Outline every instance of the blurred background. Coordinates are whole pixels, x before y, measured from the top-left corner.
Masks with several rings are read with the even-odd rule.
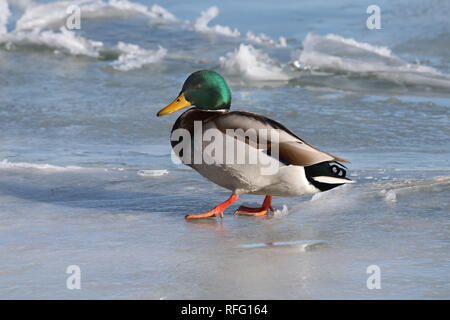
[[[0,0],[0,298],[141,298],[145,299],[222,298],[310,299],[325,298],[449,298],[450,152],[449,126],[450,88],[450,3],[446,1],[350,1],[328,2],[306,1],[174,1],[112,0],[56,1]],[[228,210],[222,223],[213,219],[186,224],[184,214],[205,212],[227,198],[229,193],[198,175],[194,170],[171,162],[169,136],[178,114],[158,119],[155,113],[175,98],[188,74],[199,69],[214,69],[223,75],[232,89],[232,110],[249,110],[279,121],[311,144],[352,161],[347,174],[358,183],[313,196],[274,199],[275,214],[266,219],[232,217],[234,206]],[[80,265],[82,290],[67,290],[65,272],[68,265]],[[381,290],[369,290],[366,285],[368,265],[379,265],[381,272]],[[380,28],[371,29],[370,5],[379,6]],[[263,197],[243,196],[237,205],[259,205]]]

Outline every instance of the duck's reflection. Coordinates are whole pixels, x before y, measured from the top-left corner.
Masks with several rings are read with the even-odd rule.
[[[198,219],[186,220],[187,224],[190,228],[194,228],[196,230],[211,230],[215,231],[220,235],[225,235],[226,229],[224,225],[223,219],[211,218],[206,218],[204,219]]]

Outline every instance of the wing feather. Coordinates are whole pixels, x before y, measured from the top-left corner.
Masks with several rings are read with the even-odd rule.
[[[278,152],[279,160],[286,163],[302,166],[307,166],[326,161],[336,161],[350,163],[350,161],[323,151],[312,146],[297,136],[288,129],[279,123],[266,117],[254,113],[243,111],[233,111],[211,119],[217,128],[226,134],[229,134],[226,129],[241,129],[245,132],[250,129],[258,130],[260,129],[277,130],[278,135],[278,139],[272,139],[270,134],[267,135],[267,140],[265,141],[258,136],[258,141],[254,144],[261,149],[267,149],[268,153],[274,156],[274,147],[278,144]]]

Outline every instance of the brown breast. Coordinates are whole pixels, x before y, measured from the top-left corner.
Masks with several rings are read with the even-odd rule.
[[[182,128],[189,131],[191,137],[193,137],[194,129],[194,121],[201,121],[203,124],[211,120],[228,112],[228,110],[203,110],[195,108],[191,108],[183,113],[176,121],[173,126],[172,132],[177,129]],[[179,142],[177,141],[171,141],[172,148]]]

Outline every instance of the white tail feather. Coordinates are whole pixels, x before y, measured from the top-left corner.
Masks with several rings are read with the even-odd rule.
[[[319,176],[315,177],[311,177],[316,181],[321,183],[334,184],[352,183],[356,182],[355,181],[343,178],[334,177],[326,176]]]

